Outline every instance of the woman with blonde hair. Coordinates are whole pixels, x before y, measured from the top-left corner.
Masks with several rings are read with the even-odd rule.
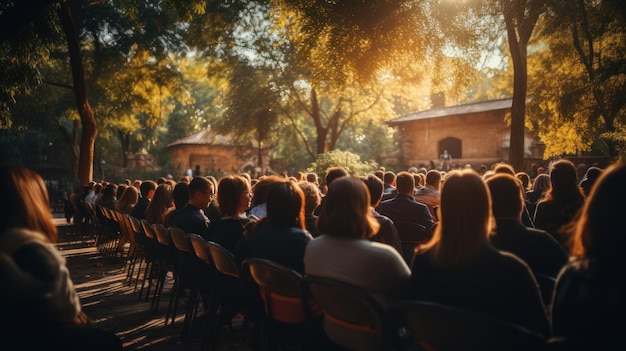
[[[0,166],[0,193],[3,197],[0,207],[0,287],[0,327],[3,347],[10,349],[42,349],[46,348],[70,350],[88,349],[99,350],[122,350],[121,342],[116,336],[94,328],[84,328],[92,323],[84,313],[64,258],[55,247],[58,233],[52,217],[47,188],[39,174],[28,168],[20,166]]]
[[[493,224],[490,192],[480,175],[470,169],[450,171],[446,177],[441,191],[440,220],[430,241],[418,248],[412,264],[412,273],[409,297],[413,299],[428,300],[471,310],[515,323],[548,336],[551,331],[543,302],[533,274],[527,264],[514,255],[495,249],[489,242]]]
[[[139,199],[139,193],[137,189],[133,186],[127,186],[121,194],[120,197],[115,205],[115,209],[120,212],[126,214],[130,215],[133,208]]]

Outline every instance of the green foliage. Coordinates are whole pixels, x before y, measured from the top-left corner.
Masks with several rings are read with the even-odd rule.
[[[315,172],[320,179],[324,179],[326,170],[330,167],[343,167],[352,176],[363,176],[375,171],[378,167],[378,164],[370,161],[362,162],[360,156],[348,151],[334,150],[323,154],[319,154],[316,159],[307,170],[309,172]]]

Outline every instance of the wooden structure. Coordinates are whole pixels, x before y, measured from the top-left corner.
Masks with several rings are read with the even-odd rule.
[[[211,174],[224,175],[230,173],[236,173],[245,172],[254,173],[265,172],[269,167],[269,155],[263,154],[263,167],[257,167],[257,156],[258,150],[250,145],[235,145],[233,138],[227,135],[221,135],[216,133],[210,129],[206,129],[166,145],[175,168],[182,171],[189,169],[196,170],[198,165],[202,174]]]
[[[475,167],[481,164],[489,165],[499,162],[508,161],[508,157],[510,134],[510,128],[506,120],[510,112],[512,99],[508,98],[448,107],[439,107],[424,111],[413,113],[396,118],[387,122],[392,127],[396,129],[396,140],[399,147],[393,152],[382,155],[384,165],[407,169],[408,167],[422,165],[428,166],[432,162],[439,168],[439,157],[445,149],[451,154],[452,158],[451,164],[461,166],[469,164]],[[536,131],[527,130],[525,134],[525,155],[528,159],[541,160],[546,146],[538,139]]]

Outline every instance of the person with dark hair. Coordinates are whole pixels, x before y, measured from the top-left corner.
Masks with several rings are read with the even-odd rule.
[[[189,191],[189,184],[184,182],[178,182],[173,189],[172,194],[172,201],[173,199],[175,209],[166,213],[164,220],[164,224],[168,227],[172,224],[173,218],[177,216],[187,204],[190,196]]]
[[[489,177],[486,181],[490,191],[492,203],[492,212],[496,222],[496,229],[494,234],[490,237],[490,241],[495,248],[513,253],[528,264],[534,274],[542,274],[555,278],[563,266],[568,262],[569,256],[563,247],[551,236],[545,231],[527,227],[523,225],[521,219],[523,209],[523,193],[517,178],[505,173],[500,173]],[[547,305],[551,301],[544,301]]]
[[[304,256],[304,266],[306,274],[334,279],[354,285],[366,291],[386,309],[404,297],[410,274],[410,270],[398,252],[388,245],[368,240],[378,232],[379,224],[372,214],[369,192],[364,182],[357,178],[343,177],[332,181],[327,194],[327,205],[321,211],[318,221],[318,227],[322,235],[314,239],[307,245]],[[349,346],[354,349],[362,349],[375,343],[372,335],[366,332],[354,332],[336,323],[324,323],[324,328],[329,338],[343,346]]]
[[[51,214],[48,191],[41,176],[31,169],[20,166],[0,166],[0,192],[3,197],[0,207],[0,288],[0,332],[3,348],[10,350],[39,350],[47,348],[69,350],[122,350],[122,343],[116,335],[93,327],[92,321],[84,313],[64,258],[55,246],[59,235]]]
[[[626,211],[626,164],[620,163],[610,166],[602,172],[580,212],[576,222],[569,228],[573,242],[570,254],[574,257],[558,275],[552,306],[552,323],[554,335],[569,340],[570,349],[581,350],[626,350],[626,342],[623,337],[626,324],[623,317],[626,313],[626,271],[623,254],[626,243],[622,218]]]
[[[396,174],[392,171],[385,171],[383,174],[383,192],[382,201],[394,198],[397,194],[396,187]]]
[[[440,220],[430,241],[419,247],[413,259],[409,298],[432,301],[471,310],[517,324],[546,336],[550,335],[550,325],[537,283],[528,265],[515,255],[495,249],[490,243],[489,238],[492,231],[492,209],[490,193],[485,183],[475,171],[468,169],[451,171],[446,175],[441,192]]]
[[[429,170],[426,175],[424,187],[418,188],[414,195],[414,199],[418,202],[422,203],[428,206],[428,208],[433,218],[433,221],[438,221],[437,211],[436,210],[440,203],[440,192],[442,176],[440,171],[436,170]]]
[[[583,191],[585,195],[586,196],[590,196],[589,195],[594,184],[601,174],[602,173],[602,169],[593,166],[588,168],[584,177],[580,182],[579,184]]]
[[[328,167],[325,173],[325,184],[323,189],[329,189],[330,184],[337,179],[349,176],[349,173],[342,167]],[[322,191],[322,197],[321,202],[314,214],[319,216],[319,214],[324,205],[325,199],[325,195],[326,191]]]
[[[396,186],[397,194],[395,198],[381,202],[377,210],[381,214],[391,219],[395,226],[401,239],[403,256],[408,264],[413,256],[413,250],[417,244],[425,242],[431,238],[433,229],[435,223],[429,210],[425,204],[417,202],[413,197],[413,191],[415,186],[413,174],[405,171],[397,173],[396,182]]]
[[[304,195],[297,183],[286,179],[271,185],[267,197],[267,216],[255,224],[247,231],[238,245],[238,259],[242,261],[248,257],[254,257],[266,259],[288,267],[304,275],[303,257],[306,247],[313,238],[305,229],[305,202]]]
[[[284,180],[282,177],[274,175],[261,177],[257,183],[252,188],[253,195],[250,209],[247,211],[248,215],[257,219],[263,219],[266,215],[266,207],[267,195],[271,186],[275,183],[280,182]]]
[[[131,215],[139,220],[145,219],[146,210],[150,202],[153,197],[157,187],[157,183],[151,180],[146,180],[141,182],[139,186],[140,194],[140,198],[131,211]]]
[[[245,216],[244,211],[250,207],[252,196],[250,185],[247,179],[239,175],[228,175],[221,178],[218,183],[217,200],[217,205],[221,215],[219,219],[210,223],[209,228],[209,240],[214,241],[233,253],[235,252],[235,248],[245,229],[254,219]]]
[[[185,206],[174,218],[170,218],[170,226],[175,226],[187,233],[192,233],[197,234],[208,240],[208,229],[210,221],[203,211],[208,205],[215,194],[215,189],[210,181],[206,177],[194,177],[189,184],[189,198],[188,202]]]
[[[370,202],[372,214],[376,219],[381,227],[376,234],[370,238],[370,240],[390,245],[398,251],[398,253],[402,254],[402,248],[401,241],[396,228],[392,220],[376,211],[382,199],[383,191],[383,181],[373,174],[367,176],[362,178],[368,189],[370,196]]]
[[[570,161],[565,159],[561,159],[552,164],[550,168],[550,179],[551,187],[546,193],[544,198],[538,202],[535,209],[534,218],[535,227],[544,230],[548,232],[567,249],[568,245],[569,235],[561,230],[564,225],[569,223],[576,215],[579,210],[584,204],[585,198],[584,194],[577,181],[577,170],[575,165]]]
[[[106,186],[102,192],[102,196],[97,199],[96,205],[102,206],[115,211],[115,205],[117,201],[116,195],[117,193],[117,185],[112,183]]]

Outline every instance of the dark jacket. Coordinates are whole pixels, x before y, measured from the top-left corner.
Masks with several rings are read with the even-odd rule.
[[[392,220],[387,217],[380,214],[375,210],[372,210],[372,213],[377,220],[380,225],[380,230],[369,240],[387,244],[393,247],[402,255],[402,251],[401,240],[399,236],[396,228]]]
[[[426,231],[432,232],[435,223],[427,206],[414,200],[413,196],[402,194],[398,194],[395,198],[381,202],[381,203],[377,209],[377,212],[391,219],[394,223],[402,240],[411,239],[411,235],[402,232],[398,227],[399,222],[405,222],[422,225]]]
[[[204,213],[203,210],[188,203],[176,216],[170,219],[169,226],[175,226],[187,233],[192,233],[197,234],[208,240],[208,228],[210,221]]]
[[[147,208],[150,202],[150,200],[146,198],[142,197],[143,198],[140,198],[131,211],[130,215],[138,219],[138,220],[145,219],[146,211]]]
[[[563,267],[568,262],[569,256],[565,250],[554,238],[544,231],[526,227],[518,221],[510,219],[496,219],[496,233],[489,238],[494,247],[500,250],[511,252],[526,262],[534,273],[547,275],[555,278]]]
[[[236,255],[238,260],[242,262],[245,258],[252,257],[266,259],[280,264],[290,268],[304,275],[304,265],[303,260],[305,249],[308,244],[313,238],[308,232],[296,227],[282,226],[274,225],[267,219],[259,223],[259,227],[247,232],[237,246]]]
[[[416,255],[413,260],[409,299],[428,300],[471,310],[512,322],[538,332],[546,336],[550,335],[550,327],[548,319],[538,286],[528,265],[512,254],[497,250],[488,244],[484,246],[479,255],[472,262],[450,267],[440,267],[434,264],[430,256],[432,250]]]

